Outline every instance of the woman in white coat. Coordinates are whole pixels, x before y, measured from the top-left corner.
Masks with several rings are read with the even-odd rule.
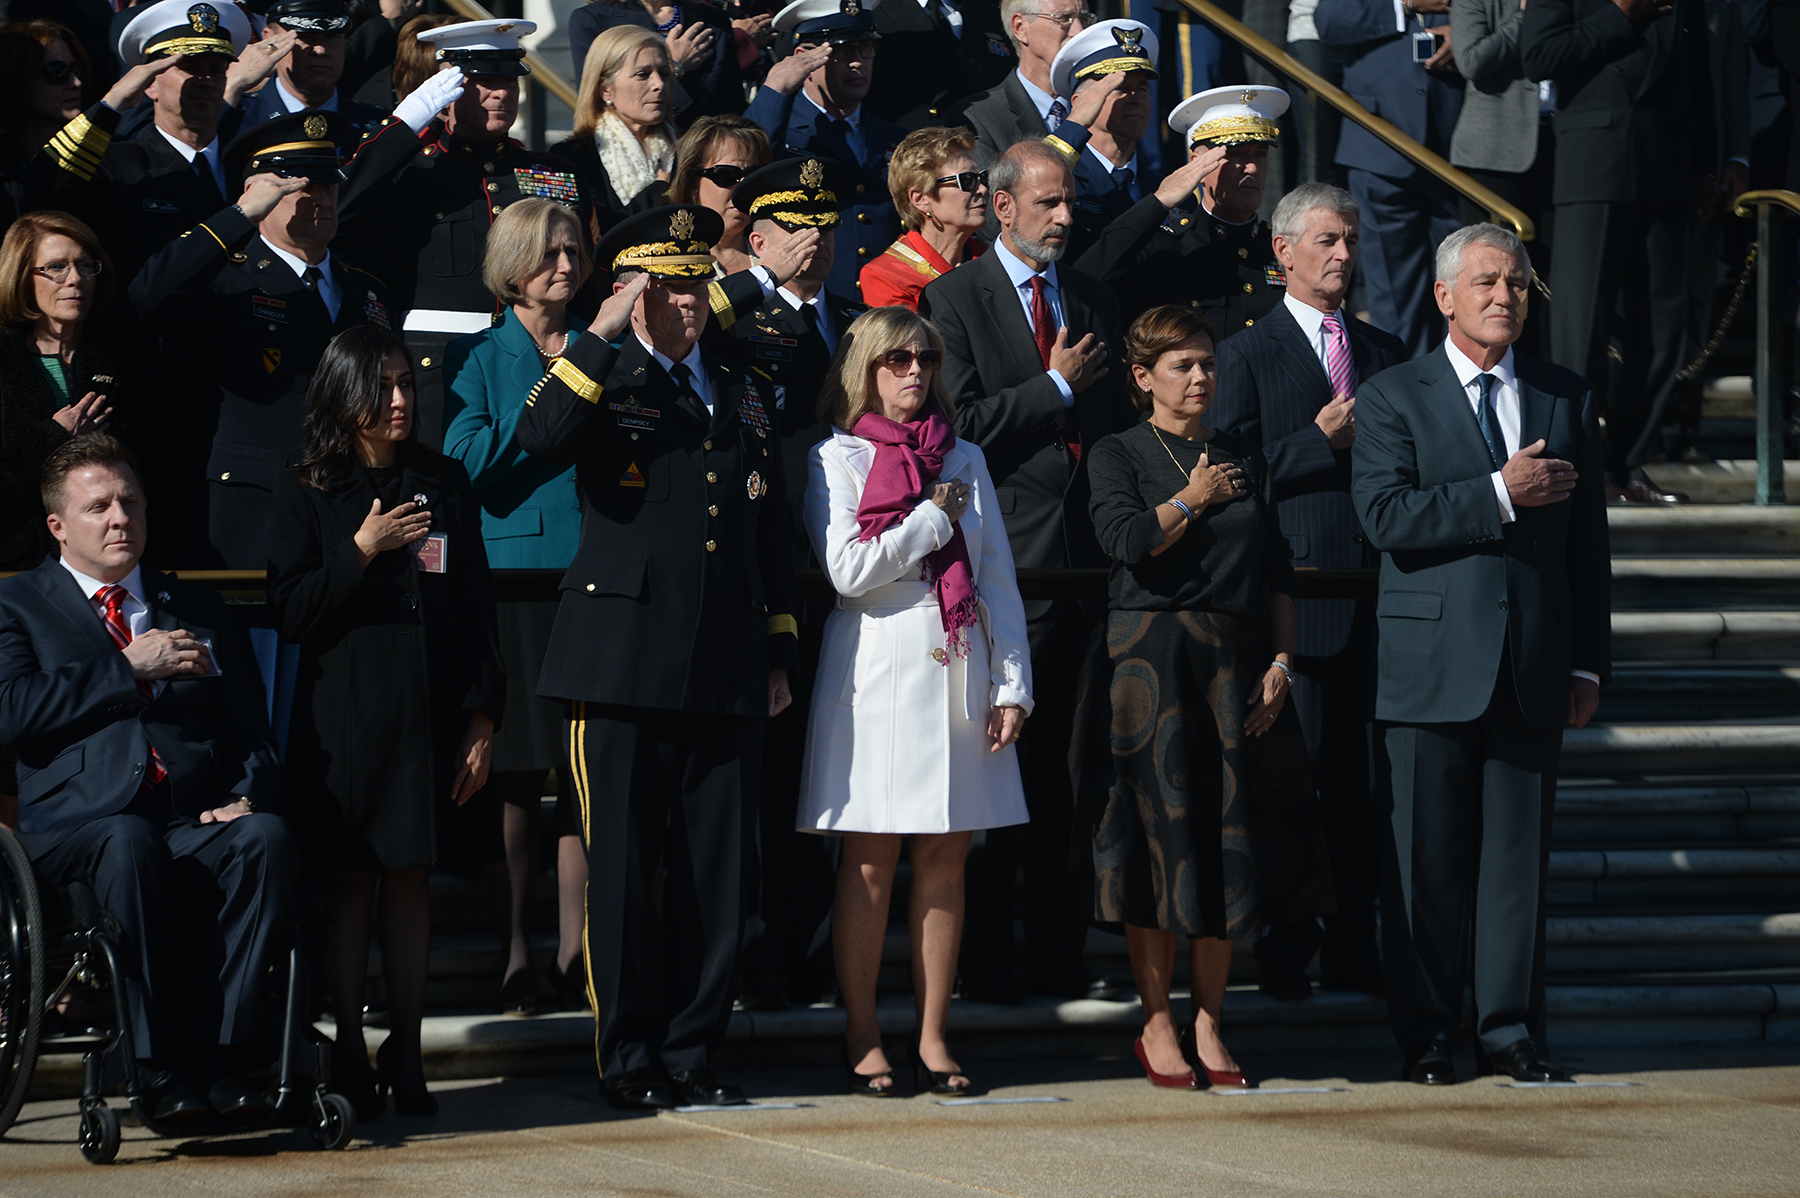
[[[846,330],[820,398],[820,417],[835,433],[811,451],[803,517],[811,542],[840,597],[825,630],[809,726],[797,824],[800,830],[844,836],[833,916],[833,951],[847,1016],[844,1062],[850,1092],[881,1098],[897,1094],[876,1017],[877,977],[902,836],[911,837],[909,925],[918,1035],[914,1058],[916,1089],[965,1094],[970,1086],[944,1041],[962,924],[964,862],[973,830],[1025,823],[1027,816],[1014,743],[1033,702],[1025,621],[1008,543],[982,452],[955,437],[951,405],[939,382],[944,342],[935,327],[909,309],[890,307],[867,311]]]

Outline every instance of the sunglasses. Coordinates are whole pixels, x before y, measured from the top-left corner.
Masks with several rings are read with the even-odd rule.
[[[731,189],[743,181],[750,172],[742,167],[726,164],[721,164],[703,168],[698,174],[718,186]]]
[[[41,70],[42,78],[52,85],[65,85],[76,73],[76,67],[74,63],[57,60],[48,60],[43,63]]]
[[[83,278],[92,278],[97,276],[103,271],[103,264],[100,260],[90,258],[71,262],[60,260],[53,261],[42,266],[32,268],[32,273],[40,274],[53,283],[60,284],[67,280],[71,268]]]
[[[979,171],[965,171],[935,179],[935,185],[953,184],[961,191],[971,193],[988,186],[989,173],[986,169]]]
[[[941,365],[942,355],[938,350],[928,349],[915,353],[908,349],[901,348],[888,351],[881,356],[881,364],[897,374],[904,373],[909,370],[916,358],[922,370],[934,370]]]

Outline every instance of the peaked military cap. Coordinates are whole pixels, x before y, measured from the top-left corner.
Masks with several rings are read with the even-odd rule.
[[[231,0],[164,0],[141,8],[119,34],[118,53],[127,69],[164,57],[217,54],[235,60],[252,37],[248,18]]]
[[[261,172],[289,178],[306,178],[319,183],[341,183],[347,177],[341,165],[342,150],[356,142],[358,134],[348,118],[335,111],[303,110],[259,123],[241,132],[224,150],[224,164],[233,177],[240,180]]]
[[[614,276],[628,270],[642,270],[659,279],[678,280],[711,279],[716,269],[711,250],[723,235],[723,219],[715,210],[697,205],[671,205],[652,209],[629,217],[611,229],[598,245],[595,255],[597,268]]]
[[[805,228],[834,229],[840,222],[840,214],[855,184],[852,169],[832,158],[806,157],[778,160],[753,172],[732,191],[732,204],[753,219],[769,219],[789,230]]]

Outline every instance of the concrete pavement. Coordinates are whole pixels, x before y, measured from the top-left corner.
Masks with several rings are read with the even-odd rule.
[[[159,1141],[129,1127],[117,1164],[87,1166],[75,1150],[71,1102],[33,1102],[0,1146],[0,1198],[106,1195],[254,1198],[263,1195],[652,1195],[662,1198],[750,1194],[916,1198],[977,1194],[1031,1196],[1352,1196],[1568,1195],[1793,1198],[1800,1190],[1800,1045],[1687,1048],[1574,1047],[1558,1055],[1586,1080],[1628,1084],[1560,1089],[1514,1089],[1484,1078],[1437,1091],[1391,1081],[1397,1063],[1392,1052],[1242,1054],[1264,1092],[1299,1086],[1323,1092],[1226,1096],[1153,1090],[1128,1059],[984,1062],[977,1074],[992,1098],[1056,1097],[1064,1102],[948,1107],[926,1097],[882,1102],[843,1096],[834,1070],[763,1070],[735,1074],[761,1102],[797,1102],[794,1108],[625,1117],[602,1106],[586,1079],[563,1077],[438,1083],[443,1114],[428,1121],[388,1115],[367,1125],[347,1152],[312,1152],[299,1132],[259,1133],[210,1142]]]

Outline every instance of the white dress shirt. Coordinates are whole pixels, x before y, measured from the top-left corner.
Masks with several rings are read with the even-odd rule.
[[[804,306],[809,306],[814,310],[820,334],[826,345],[828,353],[835,354],[837,346],[837,334],[828,309],[825,303],[826,293],[822,286],[811,300],[804,300],[788,288],[784,287],[777,290],[778,296],[797,312]]]
[[[162,137],[191,165],[197,153],[203,157],[218,187],[219,193],[229,201],[230,197],[227,191],[220,158],[220,146],[216,136],[208,145],[197,151],[186,143],[172,136],[159,126],[153,126]]]
[[[274,81],[278,97],[288,113],[294,113],[304,111],[312,107],[286,89],[278,77]],[[331,96],[324,104],[315,107],[322,111],[339,111],[339,94],[334,90]]]
[[[331,262],[329,250],[319,264],[311,264],[279,247],[265,240],[264,244],[282,261],[288,265],[302,280],[306,270],[315,265],[322,273],[314,288],[327,310],[329,316],[333,323],[337,320],[341,304],[341,288],[331,269]]]
[[[1030,280],[1038,275],[1030,266],[1011,252],[1003,238],[996,238],[990,252],[994,253],[1006,272],[1024,311],[1027,325],[1035,330],[1031,323],[1032,298]],[[1053,320],[1058,328],[1065,327],[1066,321],[1057,281],[1057,265],[1051,261],[1041,274],[1046,283],[1045,294]],[[1073,408],[1074,394],[1070,385],[1057,369],[1049,369],[1048,373],[1058,389],[1065,408]]]
[[[1298,300],[1290,292],[1283,295],[1283,303],[1303,332],[1329,378],[1330,370],[1327,356],[1328,340],[1323,328],[1323,320],[1327,314],[1314,307]],[[1347,339],[1348,331],[1348,318],[1340,306],[1336,314]]]
[[[714,401],[710,378],[697,342],[690,349],[689,354],[680,362],[689,369],[693,389],[706,409],[709,416],[713,413]],[[658,351],[639,334],[638,340],[664,370],[672,374],[675,361]]]
[[[143,598],[141,567],[134,567],[130,573],[116,584],[124,588],[126,595],[122,605],[122,614],[134,640],[150,629],[149,609]],[[108,584],[88,576],[73,567],[66,558],[60,558],[60,564],[74,579],[91,606],[97,619],[105,622],[105,604],[96,597]],[[153,694],[159,694],[166,684],[161,681],[153,682]]]
[[[1034,105],[1040,117],[1047,127],[1050,110],[1055,98],[1024,76],[1022,72],[1015,70],[1015,75]]]
[[[1485,372],[1495,377],[1491,397],[1505,452],[1509,458],[1520,449],[1522,402],[1514,367],[1513,350],[1509,347],[1499,362]],[[1446,339],[1444,347],[1478,424],[1480,420],[1480,389],[1476,380],[1484,371],[1458,349],[1451,340]],[[1512,523],[1516,517],[1502,473],[1496,469],[1490,476],[1497,498],[1503,523]]]
[[[963,17],[954,0],[937,0],[937,6],[956,37],[960,40],[963,30]],[[918,0],[921,8],[929,11],[933,4],[934,0]]]

